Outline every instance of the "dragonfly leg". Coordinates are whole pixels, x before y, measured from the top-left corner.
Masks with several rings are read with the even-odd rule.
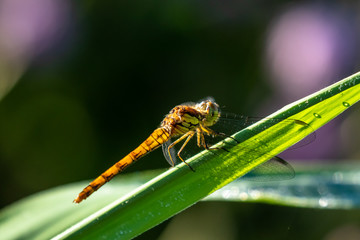
[[[210,135],[207,131],[204,131],[203,133],[203,129],[201,128],[197,128],[197,142],[198,140],[197,145],[200,147],[202,147],[206,149],[207,150],[217,150],[222,149],[228,152],[229,151],[223,148],[215,148],[209,147],[205,139],[204,134],[204,132]]]
[[[236,142],[239,143],[241,142],[238,141],[233,137],[227,134],[213,130],[209,128],[202,126],[201,127],[204,132],[205,132],[209,135],[216,136],[220,136],[230,138]]]
[[[192,131],[192,132],[189,133],[187,137],[187,138],[182,146],[178,152],[177,155],[181,161],[182,161],[194,172],[196,171],[187,163],[185,163],[187,162],[183,160],[180,155],[184,148],[188,143],[194,135],[196,133]]]
[[[206,148],[206,147],[204,136],[201,128],[196,128],[197,138],[197,143],[198,147],[202,147]]]
[[[203,126],[199,126],[201,127],[197,129],[198,141],[198,145],[199,147],[203,147],[207,150],[223,150],[227,152],[229,152],[228,150],[223,147],[216,148],[214,147],[209,147],[207,143],[206,142],[204,135],[204,131],[207,135],[216,136],[220,136],[229,137],[233,139],[231,136],[227,136],[226,134],[222,133],[218,133],[211,129],[207,128]]]
[[[175,141],[170,145],[169,146],[167,150],[168,152],[168,154],[172,163],[171,165],[174,166],[175,164],[171,156],[170,149],[180,142],[186,138],[187,138],[180,150],[177,154],[181,161],[182,161],[193,171],[195,170],[187,163],[181,158],[180,153],[182,150],[193,136],[195,133],[194,131],[190,131],[183,135]]]

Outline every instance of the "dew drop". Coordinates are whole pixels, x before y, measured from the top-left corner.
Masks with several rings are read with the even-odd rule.
[[[320,198],[318,202],[321,207],[327,207],[329,204],[328,200],[325,198]]]
[[[317,113],[313,113],[314,117],[319,118],[321,118],[321,115]]]
[[[247,193],[243,192],[239,194],[239,199],[243,201],[246,201],[249,197]]]
[[[249,193],[251,198],[254,199],[258,199],[261,195],[260,191],[256,190],[254,190]]]
[[[224,199],[228,199],[230,197],[231,193],[231,191],[229,190],[224,190],[222,193],[222,195]]]
[[[342,172],[335,172],[332,177],[333,178],[333,182],[336,183],[340,183],[342,182],[344,177],[343,176]]]
[[[348,102],[344,101],[343,104],[343,106],[348,107],[350,107],[350,104]]]

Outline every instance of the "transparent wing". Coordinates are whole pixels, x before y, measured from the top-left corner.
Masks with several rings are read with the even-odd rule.
[[[287,162],[281,158],[276,156],[264,163],[258,166],[248,173],[241,177],[241,178],[246,180],[262,182],[269,181],[275,181],[291,179],[295,176],[295,172],[292,166]],[[171,148],[168,152],[168,147],[172,144],[173,140],[168,140],[162,147],[163,153],[165,157],[169,164],[173,167],[177,164],[181,162],[177,155],[177,151],[178,147]],[[191,143],[187,148],[181,155],[185,160],[205,149],[197,147],[196,142],[193,138]],[[217,152],[212,152],[215,154]]]
[[[268,181],[273,181],[286,180],[291,179],[295,177],[295,172],[292,166],[287,162],[281,158],[277,156],[275,156],[275,157],[262,164],[258,166],[248,173],[241,177],[241,179],[245,179],[247,180],[263,182]]]
[[[293,178],[295,176],[295,172],[291,165],[281,158],[277,156],[260,165],[247,174],[243,176],[246,180],[259,181],[273,181],[289,179]],[[229,136],[264,118],[242,116],[229,113],[222,113],[221,117],[215,125],[211,127],[211,129],[225,135],[219,136],[205,136],[205,140],[209,147]],[[177,144],[168,151],[169,146],[177,139],[170,139],[170,140],[163,144],[162,148],[164,156],[170,165],[173,166],[181,162],[177,154],[179,150],[183,145],[184,141]],[[197,146],[196,134],[194,136],[188,143],[181,153],[182,159],[186,160],[205,149]],[[315,132],[302,141],[288,149],[295,149],[306,145],[315,140],[316,137]],[[300,120],[273,118],[275,119],[269,119],[275,123],[283,121],[291,121],[297,124],[308,125]],[[235,140],[233,144],[238,144]],[[216,154],[216,150],[211,152]]]
[[[216,124],[211,128],[216,131],[222,132],[226,134],[231,135],[257,122],[265,118],[260,117],[251,117],[233,114],[231,113],[223,113],[222,111],[221,116]],[[313,132],[301,141],[290,147],[288,150],[292,149],[296,149],[307,145],[311,143],[316,140],[316,135],[315,131],[310,131]],[[271,121],[275,124],[284,121],[290,122],[311,128],[311,126],[301,120],[293,119],[271,118],[267,119]]]
[[[176,145],[170,149],[169,148],[169,147],[173,142],[177,140],[177,138],[172,138],[166,142],[162,145],[162,149],[164,156],[169,164],[172,166],[174,166],[179,163],[181,162],[177,154],[184,143],[184,141],[181,142]],[[193,137],[188,143],[184,149],[181,153],[181,157],[185,160],[186,160],[195,155],[205,149],[197,146],[196,138],[195,134]],[[225,138],[220,138],[220,140],[224,139]]]
[[[172,139],[170,139],[162,145],[162,150],[165,158],[169,164],[173,167],[178,163],[178,158],[176,152],[174,148],[169,149],[169,146],[173,143]]]

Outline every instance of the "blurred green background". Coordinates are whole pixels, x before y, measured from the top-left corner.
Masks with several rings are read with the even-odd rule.
[[[360,4],[356,1],[318,1],[314,2],[262,1],[116,1],[28,0],[2,0],[0,6],[0,170],[3,181],[0,191],[0,207],[42,190],[77,181],[94,178],[138,145],[157,127],[166,113],[175,105],[212,96],[226,111],[253,116],[264,116],[288,104],[359,70]],[[241,239],[338,239],[337,235],[360,238],[360,211],[347,211],[300,209],[248,203],[200,203],[154,229],[139,238],[176,239],[181,232],[200,239]],[[360,114],[353,110],[319,130],[315,142],[295,151],[285,152],[284,157],[291,163],[323,163],[358,159],[360,155],[358,147]],[[128,168],[126,172],[169,167],[158,150]]]

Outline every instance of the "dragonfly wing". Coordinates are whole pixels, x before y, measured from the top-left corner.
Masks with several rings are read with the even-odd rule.
[[[172,138],[166,142],[162,145],[162,149],[164,156],[169,164],[172,166],[174,166],[179,163],[182,162],[179,158],[177,154],[183,145],[185,141],[185,139],[176,144],[169,150],[169,146],[175,141],[178,139],[176,138]],[[189,141],[184,148],[180,155],[182,159],[186,161],[186,160],[200,152],[204,150],[206,150],[202,147],[198,147],[197,143],[197,139],[194,135]],[[209,136],[205,136],[205,140],[210,146],[212,145],[209,140],[213,138]],[[215,142],[218,142],[224,138],[220,138]]]
[[[241,179],[261,182],[286,180],[291,179],[295,177],[295,172],[292,166],[287,162],[281,158],[276,156],[275,157],[262,164],[258,166],[248,173],[242,177],[241,178]]]
[[[169,147],[172,143],[173,142],[172,139],[170,139],[162,145],[162,150],[165,158],[169,164],[173,167],[177,164],[177,155],[175,149],[175,148],[168,149]]]
[[[274,181],[290,179],[295,176],[295,172],[291,165],[281,158],[277,156],[260,165],[242,177],[247,180],[264,182],[269,181]],[[225,134],[223,135],[214,137],[205,135],[205,140],[209,147],[238,131],[262,119],[263,118],[249,117],[233,114],[225,113],[227,114],[222,114],[222,116],[216,124],[210,128],[214,131]],[[177,139],[171,139],[164,143],[162,147],[163,153],[166,159],[172,167],[181,162],[177,155],[177,153],[183,144],[184,142],[180,142],[168,151],[169,146]],[[181,157],[186,160],[205,149],[197,147],[196,137],[193,137],[181,153]],[[301,147],[310,143],[316,138],[315,131],[306,142],[302,141],[289,149],[292,149]],[[285,119],[269,119],[277,123],[283,121],[292,121],[294,124],[307,125],[306,123],[299,120]],[[228,144],[241,144],[241,142],[234,141]],[[216,154],[216,151],[211,151],[215,154]],[[258,141],[262,141],[259,138]]]
[[[297,149],[305,146],[315,141],[316,137],[316,133],[310,125],[300,120],[294,119],[271,118],[249,117],[241,115],[230,113],[222,113],[217,123],[213,126],[211,128],[217,131],[222,132],[226,134],[231,135],[257,122],[261,120],[265,120],[270,121],[276,124],[280,122],[287,122],[292,124],[304,126],[310,129],[312,133],[302,140],[294,145],[288,148],[289,150],[293,149]]]

